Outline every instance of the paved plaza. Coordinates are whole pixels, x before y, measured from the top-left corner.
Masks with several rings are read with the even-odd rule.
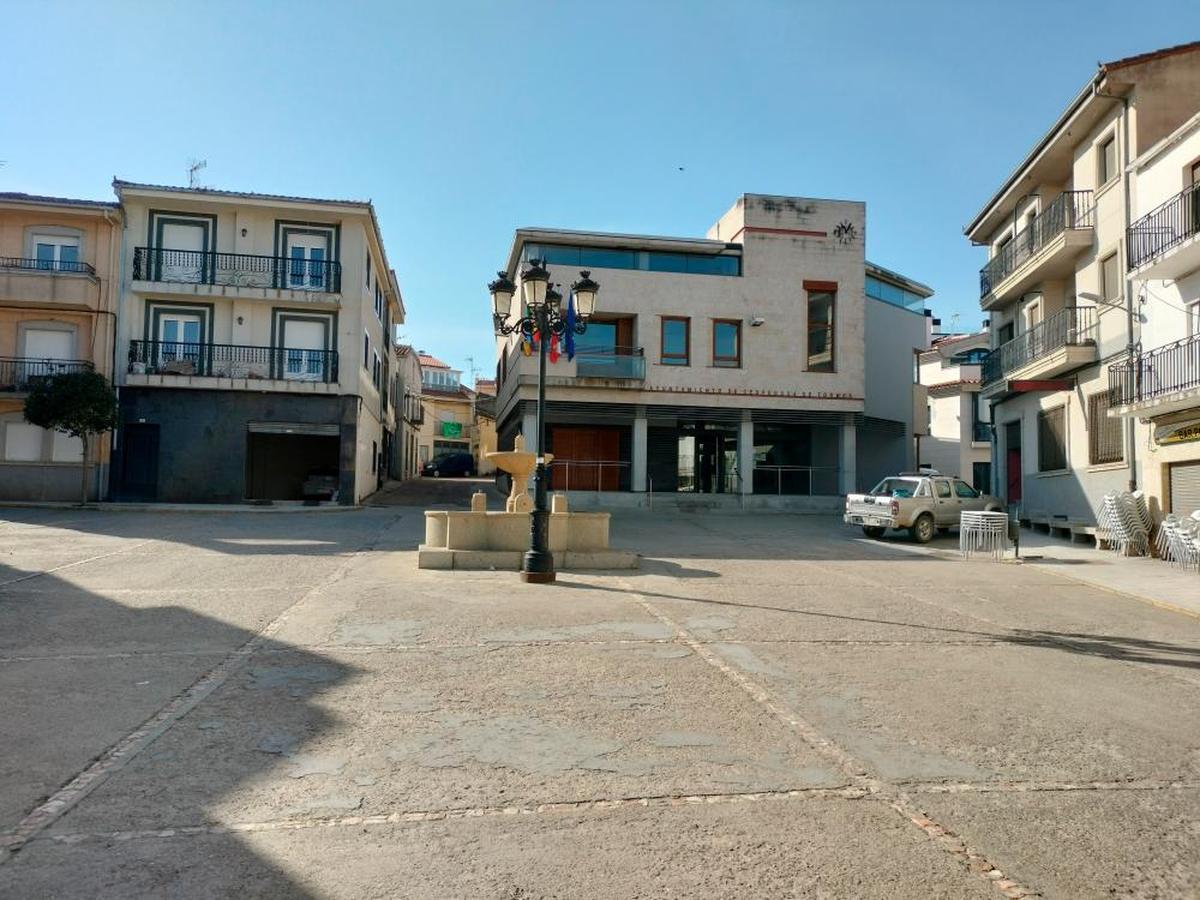
[[[1200,877],[1200,620],[1041,566],[969,561],[895,540],[869,542],[831,517],[624,513],[613,519],[614,544],[646,555],[639,572],[564,574],[555,586],[523,586],[512,573],[440,573],[415,569],[424,516],[413,506],[302,513],[0,510],[0,897],[97,897],[728,898],[1196,897]]]

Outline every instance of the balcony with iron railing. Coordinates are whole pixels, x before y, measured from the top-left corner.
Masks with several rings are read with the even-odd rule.
[[[336,350],[327,350],[223,344],[134,340],[130,344],[128,362],[129,382],[137,384],[173,384],[182,379],[198,378],[211,379],[229,379],[250,382],[276,381],[293,383],[299,387],[307,384],[333,385],[338,381],[338,354]]]
[[[79,260],[59,260],[13,257],[0,257],[0,299],[18,299],[27,303],[80,308],[95,308],[99,299],[99,282],[93,265]]]
[[[1134,356],[1109,367],[1110,415],[1144,415],[1149,412],[1160,415],[1200,406],[1200,333]]]
[[[1093,240],[1094,214],[1093,195],[1092,191],[1064,191],[1034,218],[1028,227],[1019,232],[980,269],[980,292],[984,308],[1019,295],[1037,281],[1063,276],[1071,269],[1074,257]]]
[[[94,366],[90,361],[18,357],[0,357],[0,393],[27,393],[33,384],[52,376],[65,373],[91,370]]]
[[[1097,320],[1095,307],[1065,307],[1020,335],[993,350],[985,357],[981,366],[981,378],[985,396],[1003,391],[1009,380],[1051,378],[1096,361]]]
[[[134,250],[132,280],[183,286],[200,286],[321,293],[339,293],[341,289],[341,265],[338,261],[158,248],[139,247]]]
[[[1127,265],[1130,270],[1138,270],[1139,277],[1171,279],[1200,268],[1200,184],[1194,184],[1168,200],[1132,224],[1127,230]]]

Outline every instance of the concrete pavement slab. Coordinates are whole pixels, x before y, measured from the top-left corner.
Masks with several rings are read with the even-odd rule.
[[[986,879],[972,873],[883,803],[861,800],[783,798],[724,804],[698,804],[487,816],[405,825],[365,825],[351,818],[346,824],[292,829],[61,844],[41,841],[25,849],[4,874],[20,896],[111,898],[153,894],[180,897],[249,896],[347,898],[496,898],[502,900],[692,897],[741,899],[774,897],[984,900],[1001,896]]]
[[[1037,885],[1045,898],[1116,897],[1159,898],[1195,898],[1200,892],[1200,789],[1169,788],[1154,790],[1103,790],[1047,791],[997,794],[961,793],[916,796],[916,802],[960,833],[969,834],[974,845],[999,864],[1013,868],[1024,881]]]
[[[144,656],[129,658],[62,661],[54,659],[0,664],[0,695],[3,711],[0,739],[0,832],[7,829],[84,767],[96,754],[127,734],[219,660],[219,654],[184,657]]]
[[[891,780],[1067,779],[1073,781],[1127,779],[1200,779],[1200,693],[1191,682],[1170,677],[1170,667],[1136,666],[1052,645],[1030,646],[1017,644],[980,646],[854,647],[753,644],[715,648],[732,663],[767,684],[789,705],[882,777]]]
[[[683,648],[673,645],[646,647],[615,644],[455,649],[446,651],[257,654],[244,671],[154,745],[161,759],[141,757],[57,824],[58,833],[101,828],[152,828],[204,822],[280,819],[352,799],[360,812],[698,793],[724,793],[843,785],[846,781],[777,720],[744,703],[741,693],[716,671]],[[218,720],[222,727],[199,731],[201,720]]]

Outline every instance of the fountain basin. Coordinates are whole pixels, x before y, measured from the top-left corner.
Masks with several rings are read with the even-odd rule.
[[[493,569],[519,571],[523,555],[530,545],[531,514],[527,512],[486,511],[481,493],[474,498],[472,510],[427,510],[425,541],[418,547],[418,568],[457,570]],[[549,546],[558,569],[629,569],[638,567],[638,554],[609,548],[609,512],[567,512],[565,497],[554,497],[553,511],[549,514]]]

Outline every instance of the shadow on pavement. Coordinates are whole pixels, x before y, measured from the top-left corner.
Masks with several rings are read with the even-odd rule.
[[[1186,645],[1122,636],[1030,629],[998,629],[994,631],[957,628],[866,616],[858,616],[815,610],[690,596],[636,588],[636,593],[647,598],[686,602],[735,610],[747,609],[781,613],[792,616],[839,621],[860,624],[882,625],[1008,644],[1054,650],[1123,662],[1200,669],[1200,645]],[[626,589],[593,582],[561,582],[562,587],[628,594]],[[664,571],[646,574],[671,574]]]
[[[0,838],[10,838],[29,814],[229,656],[256,636],[253,631],[177,606],[131,607],[74,585],[56,575],[0,565],[0,746]],[[136,770],[143,779],[165,737],[183,737],[201,800],[195,809],[173,814],[163,806],[172,826],[209,822],[208,805],[245,782],[268,778],[283,765],[287,753],[298,750],[330,727],[330,716],[319,706],[318,694],[352,676],[358,670],[285,643],[264,641],[261,648],[272,652],[235,667],[213,696],[257,678],[259,695],[272,691],[279,695],[269,714],[254,721],[255,740],[267,741],[286,727],[296,736],[295,745],[281,752],[240,753],[236,767],[227,759],[206,758],[207,731],[198,730],[206,700],[176,721],[57,822],[69,831],[75,815],[86,810],[95,830],[118,831],[129,827],[122,810],[153,811],[156,795],[131,797],[121,779]],[[255,853],[237,835],[216,833],[182,845],[102,841],[104,867],[80,868],[76,859],[96,858],[96,840],[77,846],[48,841],[43,830],[0,863],[0,895],[27,897],[211,896],[213,871],[239,872],[238,896],[308,897],[312,895],[277,865]],[[297,694],[288,673],[320,670],[320,684],[308,679]]]

